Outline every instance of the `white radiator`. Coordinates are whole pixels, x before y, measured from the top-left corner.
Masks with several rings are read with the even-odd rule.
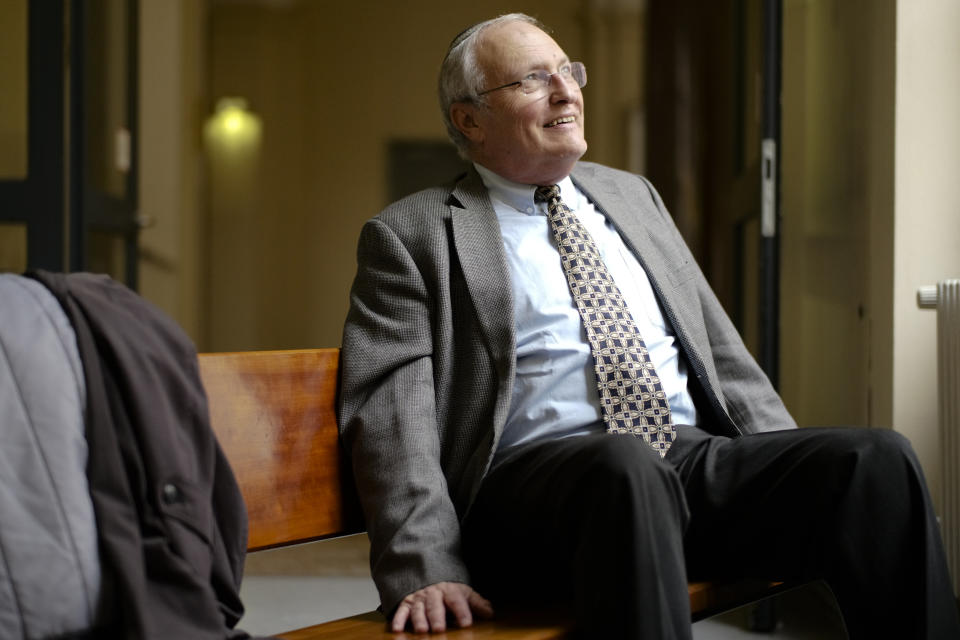
[[[942,503],[942,532],[955,593],[960,594],[960,279],[940,281],[936,286],[921,287],[918,291],[918,305],[922,308],[937,308],[938,361],[938,393],[943,482]]]

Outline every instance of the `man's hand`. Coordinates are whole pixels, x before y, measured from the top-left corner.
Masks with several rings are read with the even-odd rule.
[[[459,627],[469,627],[473,623],[473,613],[483,618],[490,618],[493,614],[491,603],[477,593],[468,585],[455,582],[440,582],[423,588],[408,595],[402,600],[393,616],[391,626],[393,633],[402,632],[409,621],[416,633],[446,632],[448,610],[453,615]]]

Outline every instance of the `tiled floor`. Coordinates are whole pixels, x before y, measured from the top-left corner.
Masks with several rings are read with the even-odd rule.
[[[265,634],[280,632],[376,609],[379,601],[367,567],[367,542],[365,536],[354,536],[290,549],[256,553],[248,557],[246,573],[241,593],[247,612],[239,626],[250,633]],[[748,607],[693,624],[694,640],[728,640],[768,638],[772,640],[841,640],[846,637],[839,617],[826,590],[815,586],[792,591],[779,596],[776,605],[778,624],[774,632],[761,634],[747,630]]]

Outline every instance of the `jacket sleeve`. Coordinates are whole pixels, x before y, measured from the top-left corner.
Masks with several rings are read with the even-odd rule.
[[[351,292],[351,302],[344,330],[341,356],[340,429],[342,442],[350,458],[371,541],[371,567],[385,613],[390,615],[404,595],[439,581],[469,582],[468,574],[459,554],[460,535],[458,519],[441,466],[432,356],[432,296],[415,261],[395,232],[376,218],[365,225],[359,241],[357,274]]]

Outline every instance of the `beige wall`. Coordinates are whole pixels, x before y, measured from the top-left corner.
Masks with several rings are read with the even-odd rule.
[[[572,57],[585,60],[591,70],[586,99],[592,158],[623,166],[630,161],[627,131],[639,112],[641,2],[532,1],[471,6],[437,0],[412,0],[401,3],[385,0],[359,3],[301,2],[273,3],[214,3],[210,14],[210,97],[243,96],[262,121],[262,138],[258,152],[242,169],[217,163],[207,167],[211,178],[209,232],[205,246],[209,270],[203,346],[211,350],[288,348],[338,345],[355,263],[356,240],[362,223],[388,204],[387,148],[391,140],[446,140],[435,98],[436,73],[449,40],[473,22],[507,11],[525,11],[545,20]]]
[[[4,96],[0,101],[0,180],[21,180],[27,175],[28,150],[27,58],[27,22],[28,6],[26,0],[17,0],[8,2],[0,2],[0,23],[3,27],[3,36],[0,40],[0,85]],[[21,223],[0,223],[0,272],[22,272],[27,268],[27,240],[26,225]]]
[[[895,268],[892,289],[893,362],[892,407],[894,428],[910,437],[920,456],[935,493],[939,495],[941,461],[937,431],[936,346],[936,313],[917,309],[916,288],[947,278],[960,278],[960,95],[960,3],[955,0],[899,0],[897,7],[895,206],[893,250]]]
[[[139,215],[146,225],[140,236],[139,290],[147,298],[169,313],[196,342],[201,340],[202,255],[200,249],[203,227],[201,192],[203,172],[199,130],[204,75],[202,71],[204,20],[203,4],[192,0],[140,0],[140,82]]]
[[[893,266],[889,247],[877,246],[888,240],[893,212],[893,131],[895,0],[788,0],[784,3],[782,166],[782,250],[781,367],[782,395],[800,424],[890,425],[889,376],[876,376],[877,359],[891,342],[889,293]]]
[[[281,2],[194,2],[186,0],[141,0],[140,215],[147,225],[141,236],[141,293],[172,315],[203,350],[240,350],[338,345],[354,264],[354,249],[361,224],[388,203],[387,146],[390,140],[445,140],[435,96],[435,73],[449,40],[464,26],[499,13],[519,9],[544,19],[571,56],[585,60],[591,70],[587,98],[591,146],[589,158],[617,166],[640,169],[643,0],[564,0],[558,2],[489,3],[477,8],[434,0],[334,3],[316,0]],[[203,142],[203,128],[219,97],[243,96],[262,123],[262,135],[255,153],[227,156]]]
[[[27,26],[28,6],[26,0],[0,2],[0,23],[3,27],[4,36],[0,41],[0,87],[3,87],[4,99],[0,101],[0,180],[23,179],[27,173],[27,63]]]

